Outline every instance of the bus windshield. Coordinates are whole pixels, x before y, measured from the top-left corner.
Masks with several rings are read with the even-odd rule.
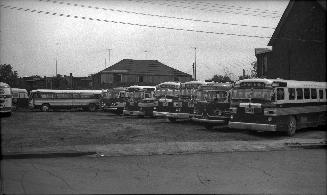
[[[227,98],[227,92],[225,91],[200,91],[199,94],[199,100],[202,101],[213,101],[224,102]]]
[[[271,98],[273,94],[273,89],[257,88],[251,88],[253,89],[245,88],[237,88],[232,90],[232,100],[249,100],[254,101],[256,100],[271,101]]]

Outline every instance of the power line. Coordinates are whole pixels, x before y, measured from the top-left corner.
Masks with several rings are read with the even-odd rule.
[[[255,16],[266,17],[275,18],[279,18],[279,16],[273,16],[273,17],[269,15],[263,15],[257,14],[245,13],[240,11],[238,12],[230,11],[215,9],[211,9],[195,7],[188,6],[174,5],[169,4],[165,3],[161,3],[149,1],[137,0],[128,0],[130,1],[134,1],[139,3],[148,4],[154,4],[161,5],[169,7],[184,8],[196,10],[207,11],[220,13],[224,13],[240,15]]]
[[[282,14],[278,12],[280,11],[273,10],[263,9],[247,7],[239,6],[229,5],[217,3],[198,1],[197,2],[191,1],[183,1],[169,0],[165,0],[167,1],[179,3],[189,3],[187,4],[195,3],[195,5],[211,6],[212,7],[220,6],[220,8],[233,9],[237,10],[241,10],[243,9],[244,11],[248,10],[252,10],[252,12],[256,12],[272,14]]]
[[[97,10],[101,9],[107,11],[112,11],[116,12],[140,15],[156,17],[162,18],[166,18],[182,20],[189,21],[199,22],[208,23],[218,24],[227,25],[237,26],[244,27],[258,28],[271,29],[276,29],[273,27],[263,26],[253,25],[239,24],[235,23],[221,22],[215,21],[205,20],[190,18],[179,17],[163,15],[146,13],[142,12],[126,11],[128,10],[114,9],[110,8],[98,7],[89,5],[77,4],[79,3],[72,4],[68,2],[59,1],[51,0],[39,0],[39,1],[56,3],[60,4],[64,4],[74,6],[79,6],[91,9],[97,9]]]
[[[119,21],[103,19],[89,17],[66,14],[53,12],[39,10],[13,6],[2,4],[0,4],[0,7],[15,10],[13,9],[20,11],[28,11],[32,13],[50,15],[63,17],[79,19],[87,20],[95,22],[100,22],[111,23],[127,25],[144,27],[160,29],[179,31],[191,32],[198,33],[209,34],[218,35],[231,36],[242,37],[251,38],[270,39],[274,39],[293,41],[309,42],[320,43],[318,44],[325,43],[325,42],[321,40],[310,40],[302,39],[280,38],[274,38],[266,36],[253,35],[243,34],[228,33],[220,32],[208,31],[196,30],[192,29],[178,28],[162,26],[152,25],[133,23]]]
[[[55,16],[72,17],[70,18],[82,19],[86,20],[103,22],[110,23],[122,24],[127,25],[145,27],[170,30],[180,31],[191,32],[209,34],[219,35],[232,36],[243,37],[254,38],[269,39],[270,37],[261,36],[257,35],[237,34],[233,33],[227,33],[210,31],[206,31],[190,29],[178,28],[162,26],[152,25],[133,23],[126,22],[111,20],[101,19],[75,15],[75,16],[69,14],[65,14],[53,12],[47,12],[39,10],[33,9],[27,9],[20,7],[16,7],[6,6],[2,4],[0,7],[6,8],[26,11],[31,11],[29,12],[34,13],[40,14],[42,13]]]

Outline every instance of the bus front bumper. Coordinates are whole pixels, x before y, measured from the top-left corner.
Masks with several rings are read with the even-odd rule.
[[[226,120],[222,119],[214,119],[198,118],[194,117],[193,116],[192,121],[199,123],[214,124],[222,124],[226,122]]]
[[[146,114],[144,112],[140,111],[135,111],[123,110],[123,115],[138,116],[143,116]]]
[[[169,112],[163,112],[153,111],[153,116],[156,117],[166,117]]]
[[[11,107],[0,107],[0,113],[7,113],[12,111]]]
[[[188,119],[192,118],[193,115],[189,113],[168,113],[165,115],[169,118],[182,119]]]
[[[277,131],[277,125],[267,124],[252,123],[236,122],[229,122],[228,126],[231,128],[236,129],[252,130],[259,131]]]

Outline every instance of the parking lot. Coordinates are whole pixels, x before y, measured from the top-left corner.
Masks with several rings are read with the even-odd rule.
[[[260,132],[262,133],[230,129],[226,127],[219,127],[209,130],[198,124],[195,124],[189,121],[183,121],[172,123],[166,119],[144,118],[139,118],[115,115],[107,112],[69,112],[65,111],[59,112],[18,112],[13,113],[12,117],[1,118],[1,132],[2,150],[5,152],[11,152],[20,151],[29,147],[49,147],[62,146],[83,145],[96,144],[139,143],[168,142],[180,141],[184,142],[191,141],[195,142],[208,141],[221,141],[240,140],[244,141],[259,140],[284,139],[288,137],[282,133]],[[305,129],[297,132],[294,137],[299,138],[326,138],[326,131],[314,129]]]

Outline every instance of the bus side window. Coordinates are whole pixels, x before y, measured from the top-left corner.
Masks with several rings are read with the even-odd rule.
[[[305,88],[304,91],[304,99],[310,99],[310,92],[309,88]]]
[[[323,99],[323,90],[319,89],[319,99]]]
[[[303,90],[301,88],[297,88],[296,90],[297,96],[297,100],[302,100],[303,98]]]
[[[277,100],[284,100],[284,88],[277,88]]]
[[[311,99],[317,99],[317,90],[315,88],[311,88]]]
[[[289,88],[288,90],[289,96],[289,100],[295,100],[295,89],[293,88]]]

